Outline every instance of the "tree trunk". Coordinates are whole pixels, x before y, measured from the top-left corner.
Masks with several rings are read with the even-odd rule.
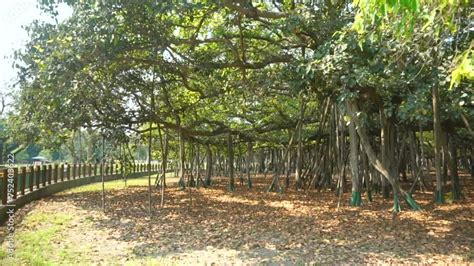
[[[228,133],[228,158],[229,178],[229,187],[228,189],[233,192],[235,190],[234,171],[234,154],[233,145],[232,134],[230,133]]]
[[[419,169],[416,163],[417,161],[416,156],[417,158],[416,145],[416,139],[415,134],[414,132],[410,132],[409,139],[409,145],[410,163],[410,167],[411,171],[412,179],[414,183],[417,182],[419,175]]]
[[[149,215],[151,218],[152,214],[152,194],[151,175],[151,164],[152,140],[152,124],[150,121],[149,130],[148,149],[148,160],[147,164],[148,180],[148,209]]]
[[[471,179],[474,180],[474,148],[471,147],[470,154],[471,159],[470,162],[470,167]]]
[[[362,164],[364,169],[364,179],[367,192],[367,197],[369,202],[372,202],[372,193],[371,189],[372,173],[370,168],[369,167],[367,156],[365,153],[361,153],[362,160]],[[361,146],[361,150],[363,150],[362,144]]]
[[[394,173],[392,172],[394,155],[393,157],[394,152],[391,140],[391,137],[393,129],[393,125],[385,115],[383,110],[380,110],[381,124],[381,159],[383,163],[387,168],[391,176],[395,177]],[[382,177],[381,181],[382,185],[382,194],[384,199],[388,199],[390,194],[389,184],[387,179]]]
[[[435,198],[435,202],[440,204],[444,203],[444,199],[442,179],[442,174],[441,169],[442,165],[441,156],[441,130],[442,132],[441,125],[440,116],[439,95],[437,86],[433,86],[432,91],[433,118],[434,133],[435,159],[436,183]]]
[[[362,145],[371,165],[387,179],[392,185],[394,189],[394,211],[399,211],[400,209],[398,199],[398,193],[402,194],[409,205],[415,210],[421,210],[421,208],[408,193],[403,190],[399,185],[396,178],[390,175],[390,173],[386,165],[378,158],[371,145],[369,140],[368,135],[364,126],[354,114],[358,113],[358,108],[355,103],[349,102],[348,109],[350,114],[354,119],[356,127],[357,132]]]
[[[252,152],[252,143],[249,141],[247,144],[247,159],[246,164],[247,178],[248,188],[252,188],[251,174],[251,170]]]
[[[101,197],[102,209],[105,214],[105,189],[104,170],[105,154],[104,149],[105,151],[105,138],[103,134],[102,136],[102,149],[101,168],[101,180],[102,190]],[[69,169],[68,170],[69,172]]]
[[[164,206],[164,198],[166,183],[167,164],[168,152],[168,133],[165,133],[164,138],[163,140],[161,136],[161,130],[159,126],[160,139],[162,139],[161,145],[162,147],[162,165],[161,163],[162,171],[162,175],[161,194],[161,198],[160,207],[163,208]]]
[[[455,141],[453,133],[448,136],[449,165],[451,178],[452,192],[452,199],[455,200],[460,200],[461,198],[461,190],[458,173],[457,164],[457,150]]]
[[[195,147],[193,143],[190,143],[189,160],[190,165],[189,169],[188,182],[188,187],[194,187],[195,185],[195,175],[194,177],[195,171],[195,165],[196,167],[195,160]]]
[[[360,206],[362,202],[361,196],[360,181],[359,176],[358,153],[359,153],[358,146],[359,148],[358,138],[356,130],[354,121],[349,122],[349,130],[350,152],[349,156],[350,158],[351,175],[352,185],[352,189],[351,206]]]
[[[200,161],[201,163],[200,154],[200,148],[199,144],[197,144],[196,153],[196,187],[199,188],[199,186],[203,183],[200,175],[201,170],[201,166]]]
[[[185,154],[184,137],[182,132],[180,130],[179,135],[179,180],[178,184],[183,190],[185,187]]]
[[[259,173],[262,174],[265,172],[265,150],[263,149],[261,149],[259,155]]]
[[[447,185],[448,167],[448,135],[446,131],[444,130],[442,130],[441,137],[441,149],[442,173],[442,179],[443,185]]]
[[[79,142],[79,164],[82,164],[82,132],[80,128],[79,128],[78,132]]]
[[[339,207],[341,198],[345,188],[345,143],[344,138],[345,140],[344,124],[342,116],[338,111],[338,108],[336,104],[334,104],[334,110],[335,132],[335,152],[334,154],[336,158],[337,165],[338,179],[337,183],[336,192],[339,197],[338,207]]]
[[[303,101],[301,101],[300,105],[300,109],[299,120],[298,120],[296,133],[297,137],[297,148],[296,161],[295,182],[296,188],[297,190],[301,188],[302,183],[301,185],[302,179],[301,181],[302,173],[302,163],[303,159],[302,148],[303,148],[302,144],[302,136],[303,120],[305,109],[305,105]]]
[[[210,145],[208,144],[206,147],[206,175],[205,184],[206,186],[210,186],[211,185],[212,167],[212,153]]]
[[[275,168],[275,149],[271,148],[273,149],[270,149],[270,163],[267,170],[270,171],[276,171],[274,170]]]

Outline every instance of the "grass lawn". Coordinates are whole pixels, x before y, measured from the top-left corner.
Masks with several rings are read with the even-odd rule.
[[[126,184],[123,179],[105,182],[105,190],[120,190],[125,189],[128,187],[144,186],[148,186],[148,176],[138,177],[139,178],[128,179]],[[102,191],[102,183],[98,182],[99,183],[94,183],[78,187],[59,193],[59,194],[70,193],[90,192],[93,191]],[[166,183],[175,183],[178,179],[174,177],[174,173],[167,173]],[[151,180],[151,185],[153,186],[155,182],[156,175],[152,175]]]

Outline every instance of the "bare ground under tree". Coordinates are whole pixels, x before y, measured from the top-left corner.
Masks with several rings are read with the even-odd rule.
[[[289,263],[308,262],[331,263],[447,263],[474,262],[473,244],[474,238],[474,196],[472,188],[465,189],[465,199],[460,203],[437,206],[432,204],[432,193],[417,193],[415,197],[425,209],[420,212],[404,211],[394,219],[390,211],[392,203],[376,196],[373,203],[367,203],[364,197],[364,205],[360,208],[348,206],[350,193],[346,193],[343,198],[344,206],[336,212],[337,198],[332,191],[303,193],[290,190],[286,194],[264,192],[270,181],[259,177],[251,190],[244,186],[238,187],[234,193],[227,192],[227,180],[218,181],[209,189],[192,189],[192,206],[190,205],[189,192],[170,187],[167,191],[165,209],[158,209],[158,191],[154,190],[154,205],[153,218],[149,219],[147,213],[147,187],[137,186],[107,191],[107,213],[101,213],[101,191],[66,192],[29,204],[18,212],[17,235],[29,230],[33,232],[41,228],[28,226],[26,218],[37,210],[53,216],[59,213],[68,213],[75,217],[67,223],[67,229],[53,245],[53,251],[65,245],[73,247],[88,247],[82,251],[78,248],[77,262],[102,263],[192,263]],[[59,255],[51,254],[51,260],[64,261]],[[2,226],[2,237],[6,234]],[[43,228],[49,222],[44,221]]]

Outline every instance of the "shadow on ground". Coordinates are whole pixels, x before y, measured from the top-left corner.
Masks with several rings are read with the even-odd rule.
[[[286,263],[309,262],[347,263],[402,262],[420,263],[441,262],[465,262],[473,260],[472,248],[474,233],[474,222],[472,194],[467,193],[464,201],[454,205],[436,206],[430,204],[431,194],[417,194],[416,198],[425,207],[423,212],[404,212],[394,218],[390,211],[391,203],[376,196],[375,201],[358,208],[345,205],[336,211],[337,199],[331,191],[302,193],[291,190],[283,194],[263,192],[271,180],[255,179],[253,188],[239,187],[235,193],[228,192],[224,181],[217,181],[211,189],[192,189],[190,198],[189,190],[181,191],[174,187],[167,188],[164,209],[158,208],[159,192],[154,189],[152,217],[148,215],[147,187],[130,187],[126,189],[106,191],[106,214],[101,214],[101,191],[59,194],[44,200],[51,202],[64,202],[88,211],[95,230],[107,230],[109,237],[99,244],[106,245],[110,242],[126,242],[134,256],[142,258],[160,258],[164,257],[182,262],[275,262]],[[342,202],[347,204],[349,195],[344,195]]]

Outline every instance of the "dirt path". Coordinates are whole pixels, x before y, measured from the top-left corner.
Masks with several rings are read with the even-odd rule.
[[[62,214],[73,217],[66,223],[67,227],[53,249],[58,251],[66,246],[74,252],[66,257],[75,259],[72,263],[160,264],[179,263],[253,264],[266,263],[289,264],[309,262],[330,263],[474,263],[473,245],[474,237],[474,207],[472,194],[467,194],[464,203],[441,206],[428,205],[432,194],[417,194],[417,198],[425,210],[421,212],[403,212],[394,220],[389,210],[391,204],[377,197],[375,203],[367,204],[360,209],[345,206],[336,212],[336,198],[331,192],[298,194],[292,191],[286,194],[266,193],[261,179],[251,191],[240,186],[234,194],[227,192],[223,183],[218,183],[211,189],[192,189],[192,204],[187,191],[180,191],[175,188],[167,189],[165,209],[156,208],[151,219],[146,215],[146,187],[135,187],[107,192],[107,211],[104,215],[100,210],[100,191],[68,192],[32,203],[19,211],[19,217],[27,217],[39,211],[52,216]],[[27,218],[17,228],[17,232],[39,230],[27,224]],[[60,262],[65,258],[57,254],[51,254],[51,261]],[[153,198],[158,199],[157,191]]]

